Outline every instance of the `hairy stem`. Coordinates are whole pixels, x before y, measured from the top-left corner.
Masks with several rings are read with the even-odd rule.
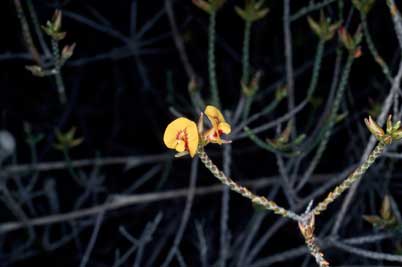
[[[307,95],[308,99],[310,99],[314,93],[315,89],[316,91],[317,82],[318,82],[321,65],[325,43],[326,42],[320,39],[320,41],[318,45],[317,50],[315,57],[314,63],[312,76],[310,82],[309,89],[308,87]]]
[[[370,33],[367,22],[366,14],[360,12],[362,23],[365,38],[370,52],[374,59],[378,64],[381,68],[388,81],[392,83],[392,80],[391,73],[387,65],[383,59],[379,54],[375,46]]]
[[[299,220],[299,229],[303,236],[305,240],[306,245],[308,248],[310,253],[315,259],[317,264],[321,267],[329,267],[329,262],[325,260],[324,255],[321,251],[321,249],[318,244],[314,235],[314,228],[315,218],[314,214],[310,213],[309,213],[305,215],[304,216],[300,222]]]
[[[328,205],[336,199],[344,192],[363,176],[363,175],[375,161],[384,151],[385,145],[383,142],[379,142],[369,156],[367,160],[360,165],[355,171],[338,186],[334,190],[328,194],[328,196],[315,207],[313,211],[314,214],[317,215],[326,210]]]
[[[200,159],[207,169],[222,183],[228,186],[232,191],[236,192],[249,199],[254,203],[265,208],[265,209],[273,211],[274,213],[291,219],[297,221],[300,219],[300,216],[295,213],[277,205],[274,201],[268,200],[267,198],[256,195],[246,188],[238,184],[224,174],[211,160],[205,152],[201,146],[198,150],[198,155]]]
[[[52,48],[53,56],[54,60],[55,74],[54,73],[58,93],[60,102],[61,104],[65,104],[66,102],[66,98],[64,82],[61,73],[61,69],[62,63],[60,57],[60,52],[58,43],[56,40],[52,39]]]
[[[242,60],[242,81],[246,86],[249,82],[250,70],[249,55],[250,57],[250,39],[252,22],[250,21],[246,21],[245,24],[244,37],[243,41]]]
[[[212,102],[215,106],[220,107],[220,103],[218,89],[216,76],[215,53],[215,39],[216,15],[216,11],[214,11],[210,14],[209,19],[208,42],[208,63],[209,81],[211,94]]]
[[[294,82],[293,64],[292,45],[292,41],[290,15],[290,0],[283,0],[284,6],[283,20],[284,38],[285,54],[286,66],[286,75],[288,95],[288,112],[294,109],[295,105]],[[295,137],[296,133],[295,128],[296,130],[296,121],[294,115],[290,120],[295,127],[292,127],[292,137]]]

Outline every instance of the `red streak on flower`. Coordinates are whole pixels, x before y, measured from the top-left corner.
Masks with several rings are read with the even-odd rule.
[[[185,145],[185,151],[189,151],[188,140],[187,128],[183,128],[185,129],[178,131],[178,132],[176,136],[176,140],[180,140],[184,141]]]

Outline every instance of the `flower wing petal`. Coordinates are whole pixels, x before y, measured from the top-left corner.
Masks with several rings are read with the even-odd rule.
[[[225,122],[225,120],[220,110],[213,106],[212,105],[208,105],[205,109],[204,113],[206,114],[209,120],[210,120],[214,127],[218,127],[216,126],[220,123],[218,122]]]
[[[225,134],[229,134],[231,131],[231,127],[228,123],[224,122],[220,122],[222,123],[219,123],[218,128],[221,132]]]
[[[191,123],[187,128],[186,132],[187,134],[187,142],[189,152],[191,157],[194,157],[197,151],[199,142],[199,136],[197,126],[194,121],[190,121]]]

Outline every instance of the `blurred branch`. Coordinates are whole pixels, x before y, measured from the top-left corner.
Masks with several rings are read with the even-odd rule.
[[[95,165],[95,166],[99,166],[121,164],[126,164],[128,168],[132,168],[140,165],[159,162],[164,161],[171,159],[171,153],[163,153],[165,154],[149,155],[139,156],[117,157],[108,157],[96,159],[89,159],[73,160],[69,163],[65,161],[52,162],[48,162],[33,164],[28,164],[14,165],[8,166],[4,168],[0,172],[0,176],[10,176],[16,174],[22,174],[32,172],[39,172],[59,170],[66,169],[70,166],[76,168]]]
[[[319,10],[332,3],[338,0],[323,0],[323,1],[318,3],[310,2],[310,4],[309,5],[302,8],[290,16],[290,21],[293,22],[303,17],[309,13],[314,11]]]
[[[194,158],[192,162],[190,174],[190,182],[187,194],[186,205],[185,205],[181,220],[180,225],[176,233],[173,244],[166,258],[161,266],[164,267],[168,267],[179,249],[180,244],[188,223],[191,214],[191,210],[193,205],[194,196],[195,196],[196,183],[198,176],[198,158]]]
[[[291,27],[290,18],[290,0],[283,0],[284,8],[283,20],[284,38],[285,51],[286,69],[287,85],[288,107],[289,112],[295,109],[295,105],[294,82],[293,64],[292,41]],[[296,120],[294,115],[290,119],[290,123],[293,125],[292,130],[292,137],[295,137],[296,133]]]
[[[38,226],[69,221],[96,215],[101,212],[114,210],[136,204],[154,202],[185,197],[188,196],[188,188],[184,189],[180,189],[155,193],[140,194],[129,196],[122,196],[116,195],[107,203],[80,210],[67,213],[51,215],[37,218],[30,218],[26,223],[17,221],[13,222],[7,222],[0,224],[0,233],[3,233],[17,230],[25,227],[26,226]],[[278,183],[278,176],[268,177],[266,177],[255,180],[244,181],[240,184],[246,185],[252,188],[261,188]],[[194,194],[198,196],[201,196],[219,192],[226,186],[218,184],[216,185],[196,188]],[[321,174],[323,175],[318,175],[311,181],[318,182],[328,181],[329,177],[334,176],[331,174]]]
[[[39,53],[34,43],[25,14],[24,13],[20,0],[14,0],[14,4],[16,8],[18,18],[19,18],[21,25],[22,32],[23,38],[27,47],[27,48],[31,55],[33,59],[38,65],[42,65],[42,61]]]
[[[366,258],[377,260],[384,260],[392,262],[398,262],[402,263],[402,256],[400,255],[377,252],[364,249],[358,248],[351,246],[339,241],[331,241],[335,247],[336,247],[349,253],[355,254]]]
[[[166,11],[169,21],[174,41],[181,60],[189,80],[195,79],[197,80],[198,78],[190,61],[186,52],[183,40],[178,29],[173,8],[173,3],[172,5],[173,0],[165,0],[165,5]]]

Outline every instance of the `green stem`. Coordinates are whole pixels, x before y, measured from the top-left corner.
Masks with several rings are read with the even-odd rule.
[[[58,43],[56,40],[52,39],[51,44],[52,44],[52,48],[53,56],[54,60],[55,74],[54,73],[58,93],[59,97],[60,103],[64,105],[66,102],[66,98],[64,82],[61,73],[61,69],[62,63],[60,57],[60,53]]]
[[[250,111],[254,96],[253,95],[252,93],[251,95],[247,96],[246,95],[244,109],[243,108],[243,113],[242,117],[243,121],[247,119],[249,115]]]
[[[63,150],[63,155],[66,161],[67,165],[67,169],[70,174],[76,181],[79,185],[83,185],[83,183],[80,178],[76,172],[74,168],[71,160],[69,154],[69,149],[66,147],[64,147]]]
[[[300,189],[305,183],[309,178],[314,171],[321,159],[322,155],[326,148],[331,134],[332,133],[332,129],[335,124],[336,120],[336,116],[345,90],[350,73],[351,67],[354,60],[353,55],[349,55],[344,69],[342,75],[338,90],[333,104],[332,109],[330,112],[329,118],[327,126],[324,126],[324,133],[323,131],[322,136],[321,142],[309,166],[303,176],[297,188]],[[320,140],[320,138],[317,139]]]
[[[42,65],[42,61],[39,53],[34,43],[30,30],[28,22],[22,7],[21,2],[20,0],[14,0],[15,8],[16,6],[17,16],[21,24],[21,28],[24,41],[27,47],[27,49],[30,53],[33,59],[37,64],[41,66]]]
[[[367,160],[360,165],[353,173],[338,186],[331,192],[329,193],[327,197],[316,206],[312,212],[316,215],[318,215],[322,212],[326,210],[328,205],[331,203],[350,187],[352,186],[352,184],[359,180],[363,175],[375,161],[383,152],[386,146],[383,142],[379,142],[369,156]]]
[[[220,107],[220,103],[218,89],[216,76],[215,55],[215,39],[216,15],[216,11],[214,11],[210,14],[209,19],[208,44],[208,63],[209,79],[210,89],[211,93],[212,103],[219,108]]]
[[[392,80],[391,73],[387,65],[383,59],[379,54],[375,46],[368,28],[367,19],[365,14],[361,12],[360,14],[361,16],[362,24],[365,38],[370,52],[374,59],[378,64],[381,68],[388,81],[392,83]]]
[[[250,21],[246,21],[245,23],[244,38],[243,42],[242,61],[242,81],[246,86],[249,82],[250,70],[249,55],[250,57],[250,39],[252,22]]]
[[[44,35],[39,22],[32,0],[31,0],[26,1],[26,2],[33,26],[39,41],[41,48],[46,56],[46,57],[50,57],[50,53],[45,41]]]
[[[229,187],[233,191],[238,193],[244,197],[250,199],[253,203],[263,207],[268,210],[272,211],[276,214],[289,218],[296,221],[300,221],[300,216],[293,212],[279,206],[275,202],[268,199],[264,197],[258,196],[253,193],[248,189],[238,184],[228,177],[213,163],[205,152],[203,147],[199,147],[198,151],[198,155],[200,159],[207,169],[223,184]]]
[[[36,165],[38,162],[36,144],[37,143],[31,140],[28,143],[29,145],[31,157],[31,162],[32,166],[36,166]],[[35,187],[36,182],[39,175],[39,171],[38,170],[34,170],[33,174],[32,172],[32,177],[27,187],[29,192],[30,191]],[[32,136],[28,137],[31,138],[31,137]]]
[[[338,91],[335,97],[334,102],[329,118],[329,125],[327,131],[328,132],[330,132],[336,121],[336,118],[340,105],[342,99],[348,82],[352,64],[353,64],[354,60],[354,55],[349,55],[343,72],[342,75]]]
[[[244,127],[244,131],[251,141],[261,148],[273,153],[283,156],[288,157],[295,157],[299,155],[300,153],[301,152],[297,150],[293,151],[285,151],[281,150],[278,148],[267,142],[265,142],[255,135],[248,127]]]
[[[250,21],[246,21],[245,25],[244,36],[243,44],[242,59],[242,78],[241,82],[246,86],[249,86],[250,74],[250,65],[249,61],[250,49],[250,39],[252,22]],[[243,111],[243,115],[242,117],[244,121],[247,117],[248,117],[253,99],[253,94],[255,93],[251,93],[251,94],[246,96],[245,103]]]
[[[310,82],[309,89],[308,87],[307,96],[309,100],[315,92],[319,77],[320,70],[322,61],[325,42],[324,40],[320,39],[315,57],[314,63],[312,76]]]

